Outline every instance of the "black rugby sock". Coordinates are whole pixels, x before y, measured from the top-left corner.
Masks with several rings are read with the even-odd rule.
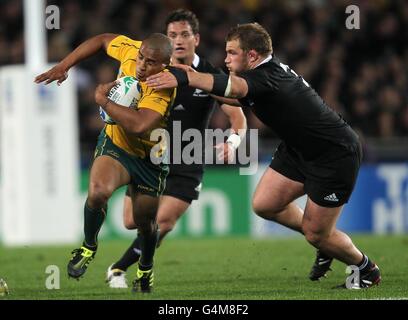
[[[360,272],[364,274],[365,273],[371,270],[374,265],[367,256],[363,253],[363,257],[361,261],[357,266],[359,268]]]
[[[155,228],[150,234],[145,234],[139,233],[140,244],[141,254],[139,265],[140,269],[143,270],[147,270],[151,268],[153,264],[153,259],[158,240],[158,231],[157,224]]]
[[[95,250],[97,246],[97,240],[98,234],[106,216],[106,208],[99,209],[93,209],[89,207],[86,200],[84,208],[84,233],[85,235],[84,246],[92,250]]]
[[[140,240],[138,236],[132,243],[119,260],[114,264],[113,263],[112,269],[119,269],[123,271],[127,271],[128,268],[139,260],[141,252],[140,247]]]

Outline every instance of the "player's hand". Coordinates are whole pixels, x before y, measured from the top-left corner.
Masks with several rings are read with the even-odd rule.
[[[217,144],[214,148],[219,151],[218,152],[217,159],[219,160],[223,160],[225,164],[226,163],[232,163],[234,159],[235,155],[235,150],[233,146],[229,143],[219,143],[221,144]]]
[[[117,84],[116,81],[115,81],[108,83],[104,84],[100,84],[96,87],[95,94],[95,100],[99,107],[100,106],[105,106],[108,101],[108,99],[107,97],[112,87],[116,85]]]
[[[62,82],[66,80],[68,76],[68,71],[62,64],[58,64],[46,72],[39,75],[35,78],[34,82],[38,84],[44,82],[45,80],[45,84],[48,85],[48,84],[53,82],[53,81],[57,80],[57,84],[58,86],[62,84]]]
[[[175,77],[172,73],[165,71],[163,71],[159,73],[151,76],[147,78],[146,83],[151,88],[160,90],[161,89],[176,88],[178,85],[177,79]]]

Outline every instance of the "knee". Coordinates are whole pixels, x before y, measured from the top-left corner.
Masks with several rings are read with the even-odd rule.
[[[130,197],[128,197],[126,196],[124,201],[123,214],[123,222],[126,229],[131,230],[136,229],[137,227],[133,214],[133,206]]]
[[[157,222],[159,226],[160,231],[164,233],[168,233],[168,232],[172,231],[176,223],[176,219],[175,219],[168,217],[163,217],[161,218],[159,214]]]
[[[259,217],[270,220],[273,220],[275,215],[281,212],[286,208],[272,203],[267,203],[255,194],[252,200],[252,206],[253,210]]]
[[[303,228],[304,235],[306,240],[312,245],[317,248],[320,248],[324,243],[328,236],[325,232],[311,230],[306,228]]]
[[[129,230],[133,230],[137,228],[137,224],[135,223],[132,215],[130,216],[126,216],[125,214],[124,220],[124,224],[125,228]]]
[[[91,182],[89,187],[88,194],[88,203],[91,207],[96,208],[98,208],[102,207],[106,205],[113,191],[111,190],[105,185],[99,182]]]

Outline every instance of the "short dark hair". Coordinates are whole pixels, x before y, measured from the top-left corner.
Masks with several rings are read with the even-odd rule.
[[[239,40],[241,49],[247,52],[253,49],[257,52],[262,55],[267,55],[273,52],[272,44],[272,40],[269,34],[262,26],[257,23],[248,23],[244,24],[238,25],[230,29],[229,33],[227,34],[226,41]]]
[[[186,9],[178,9],[174,11],[173,11],[167,16],[166,21],[166,30],[170,23],[184,21],[188,22],[191,27],[193,34],[198,34],[199,32],[199,22],[195,14],[192,12]]]
[[[162,57],[162,61],[168,64],[170,61],[173,50],[172,44],[170,39],[165,35],[160,33],[153,33],[144,40],[143,39],[143,44],[151,49],[160,51]]]

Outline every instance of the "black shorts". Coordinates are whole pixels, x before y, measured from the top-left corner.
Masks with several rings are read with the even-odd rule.
[[[198,199],[200,191],[201,191],[203,172],[187,172],[183,173],[179,172],[174,172],[172,173],[170,164],[170,172],[166,180],[166,185],[162,195],[171,196],[186,202],[190,203],[194,200]],[[127,188],[126,195],[129,195],[129,191]]]
[[[289,179],[303,183],[305,192],[311,199],[314,202],[323,207],[338,207],[348,202],[354,187],[357,178],[362,156],[361,144],[357,142],[346,146],[335,146],[313,161],[306,161],[297,153],[283,142],[279,146],[270,165],[270,167]]]

